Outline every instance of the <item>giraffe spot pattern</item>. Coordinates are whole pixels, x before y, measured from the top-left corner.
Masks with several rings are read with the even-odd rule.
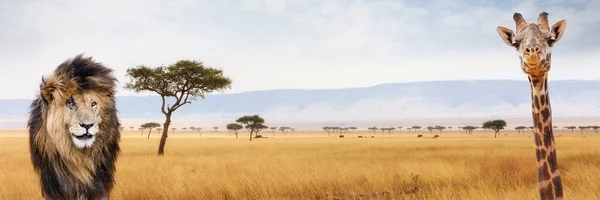
[[[549,163],[550,171],[551,172],[555,172],[558,168],[557,160],[556,159],[556,151],[554,150],[550,152],[549,153],[547,159],[548,165]]]
[[[554,177],[552,181],[554,187],[555,193],[557,197],[563,197],[563,193],[561,177],[559,176],[555,177]]]
[[[536,151],[536,158],[538,162],[545,158],[546,158],[546,153],[547,153],[545,149],[539,149],[537,150]],[[538,138],[539,137],[536,137],[536,141]]]
[[[535,146],[538,147],[542,146],[543,145],[540,138],[540,134],[535,133],[537,134],[534,135],[535,139],[534,137]]]
[[[550,116],[550,112],[548,108],[545,108],[545,109],[541,111],[543,123],[544,121],[545,123],[548,122]]]
[[[543,142],[545,147],[548,148],[552,145],[553,136],[551,130],[548,126],[544,128],[543,137]]]
[[[549,180],[551,179],[550,173],[548,169],[548,163],[546,162],[544,162],[542,166],[539,167],[538,172],[538,179],[542,181]]]
[[[541,94],[540,99],[541,103],[540,101],[541,106],[545,106],[547,104],[547,100],[546,95],[542,95]]]

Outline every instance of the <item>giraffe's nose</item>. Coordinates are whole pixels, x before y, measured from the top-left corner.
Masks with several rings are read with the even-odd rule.
[[[529,54],[535,53],[539,53],[541,50],[541,48],[540,47],[536,45],[537,46],[530,46],[525,48],[525,52]]]

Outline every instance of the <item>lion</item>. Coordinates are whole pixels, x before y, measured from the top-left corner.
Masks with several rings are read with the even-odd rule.
[[[115,163],[120,150],[120,123],[116,113],[115,88],[117,80],[112,74],[112,70],[81,54],[60,64],[51,75],[42,79],[40,86],[40,92],[30,105],[30,114],[28,122],[30,154],[34,169],[40,179],[42,196],[46,199],[108,199],[114,184]]]

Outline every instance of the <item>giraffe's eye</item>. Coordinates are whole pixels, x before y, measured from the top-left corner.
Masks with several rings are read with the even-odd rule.
[[[94,108],[98,105],[97,104],[96,102],[92,102],[91,106]]]

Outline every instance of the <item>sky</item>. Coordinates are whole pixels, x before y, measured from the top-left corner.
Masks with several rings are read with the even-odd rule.
[[[384,83],[442,80],[487,79],[504,79],[527,80],[520,69],[517,52],[502,41],[495,30],[498,25],[514,29],[513,12],[521,12],[528,22],[535,22],[540,11],[548,11],[550,25],[562,19],[567,19],[566,33],[553,49],[551,80],[573,79],[600,80],[600,15],[600,0],[478,0],[459,1],[455,0],[243,0],[131,0],[127,1],[109,0],[0,0],[0,99],[33,98],[37,93],[41,77],[50,74],[61,62],[82,53],[114,69],[121,88],[128,80],[125,75],[126,69],[140,65],[152,66],[169,65],[181,59],[199,60],[210,67],[221,68],[233,81],[232,87],[224,93],[274,89],[301,89],[366,87]],[[136,94],[119,88],[117,96]]]

